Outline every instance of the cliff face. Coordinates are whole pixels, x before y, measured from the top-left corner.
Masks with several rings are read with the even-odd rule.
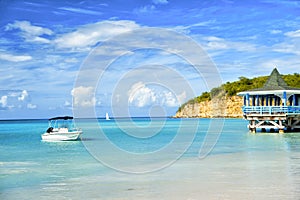
[[[213,98],[211,101],[206,101],[198,103],[188,104],[183,107],[180,111],[176,113],[175,117],[180,118],[214,118],[218,117],[233,118],[242,118],[243,113],[241,108],[243,104],[243,98],[239,96],[233,96],[231,97],[223,96],[224,95]]]
[[[268,79],[268,76],[262,76],[250,79],[243,77],[239,77],[239,80],[234,82],[228,82],[216,88],[212,88],[210,92],[205,92],[201,94],[201,95],[190,100],[181,106],[179,110],[174,117],[179,117],[177,118],[186,117],[197,117],[206,118],[223,117],[234,118],[236,117],[241,118],[243,114],[241,108],[243,104],[243,99],[239,96],[231,96],[233,95],[238,93],[238,92],[250,90],[256,88],[262,88]],[[297,73],[281,76],[288,85],[288,86],[296,88],[300,88],[300,74]],[[213,99],[209,101],[203,101],[206,99]]]

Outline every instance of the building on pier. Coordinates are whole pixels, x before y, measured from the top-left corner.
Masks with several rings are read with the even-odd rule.
[[[288,86],[281,76],[276,68],[275,68],[262,88],[255,89],[238,93],[239,96],[243,96],[244,102],[242,109],[244,118],[249,121],[248,127],[251,132],[255,133],[259,128],[263,132],[267,130],[273,131],[278,129],[279,133],[284,133],[285,130],[290,131],[300,131],[300,88],[293,88]]]

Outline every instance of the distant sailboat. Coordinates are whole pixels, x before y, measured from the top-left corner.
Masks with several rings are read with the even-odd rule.
[[[106,111],[106,120],[110,120],[108,113]]]

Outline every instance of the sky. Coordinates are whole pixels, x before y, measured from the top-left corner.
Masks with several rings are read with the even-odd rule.
[[[65,1],[1,0],[0,8],[0,119],[23,119],[48,118],[60,115],[75,115],[83,117],[97,116],[102,117],[107,111],[112,117],[163,116],[172,116],[183,102],[225,82],[238,80],[240,76],[251,77],[269,75],[275,66],[281,74],[299,73],[300,37],[300,2],[292,0],[259,0],[255,1],[245,0],[241,1],[227,0],[129,0]]]

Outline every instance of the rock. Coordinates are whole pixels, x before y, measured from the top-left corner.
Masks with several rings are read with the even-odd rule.
[[[227,96],[223,94],[215,97],[213,97],[211,101],[206,101],[198,103],[188,104],[183,107],[180,111],[178,111],[174,117],[179,118],[242,118],[243,115],[241,107],[243,106],[243,98],[239,96],[237,96],[227,97]]]

